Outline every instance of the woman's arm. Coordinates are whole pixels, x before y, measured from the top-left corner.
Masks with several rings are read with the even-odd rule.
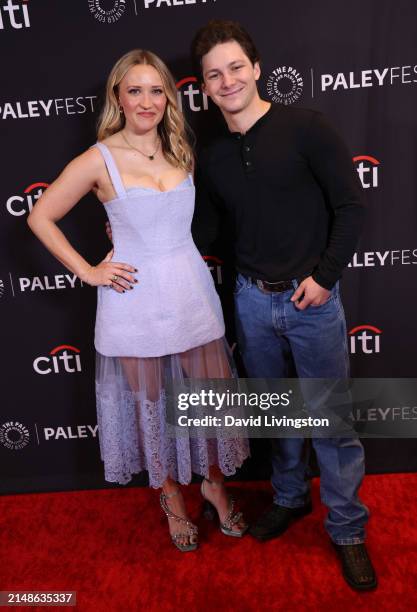
[[[91,265],[74,249],[56,224],[61,219],[74,207],[81,198],[98,185],[99,178],[103,170],[103,161],[99,152],[94,149],[90,149],[70,162],[61,174],[41,196],[33,208],[28,218],[28,223],[30,228],[52,254],[66,267],[83,281],[93,286],[104,285],[112,285],[117,291],[121,292],[126,288],[130,288],[130,283],[137,282],[129,272],[136,272],[135,268],[128,264],[112,262],[105,260],[96,266]]]

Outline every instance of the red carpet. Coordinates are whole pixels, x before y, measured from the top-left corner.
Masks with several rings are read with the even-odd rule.
[[[322,525],[324,510],[318,499],[318,480],[314,481],[313,494],[314,512],[295,524],[280,538],[261,545],[248,535],[240,541],[225,536],[209,522],[198,518],[202,503],[196,486],[189,487],[185,494],[189,503],[191,518],[199,521],[201,548],[195,553],[180,553],[171,545],[155,491],[139,488],[78,492],[6,496],[0,497],[0,590],[77,590],[78,610],[106,612],[139,610],[156,611],[227,609],[242,612],[258,610],[372,610],[412,610],[417,608],[417,522],[416,518],[417,474],[393,474],[366,477],[361,496],[372,512],[368,543],[380,580],[379,588],[374,592],[358,594],[351,590],[341,578],[334,553]],[[239,496],[248,519],[253,518],[271,501],[269,483],[230,483]]]

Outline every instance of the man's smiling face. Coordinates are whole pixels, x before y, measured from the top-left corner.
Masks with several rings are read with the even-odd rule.
[[[260,75],[259,63],[253,64],[237,41],[231,41],[215,45],[202,59],[202,70],[204,81],[204,91],[221,110],[224,114],[233,114],[241,112],[250,106],[257,95],[257,81]]]

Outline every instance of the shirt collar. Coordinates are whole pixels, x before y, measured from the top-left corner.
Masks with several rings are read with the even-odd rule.
[[[264,123],[268,121],[278,106],[272,102],[270,108],[249,128],[245,134],[243,134],[240,132],[232,132],[229,130],[227,130],[230,136],[236,140],[240,140],[241,138],[246,136],[257,131]]]

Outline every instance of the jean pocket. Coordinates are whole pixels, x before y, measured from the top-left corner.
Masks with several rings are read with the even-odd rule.
[[[318,309],[323,308],[330,304],[335,298],[335,296],[331,294],[330,295],[327,300],[323,303],[319,305],[316,305],[310,304],[309,308],[311,308]]]
[[[328,306],[337,299],[339,294],[338,291],[338,287],[336,284],[330,291],[330,293],[328,297],[324,303],[316,306],[311,304],[308,308],[312,308],[316,310],[323,309],[327,306]]]

